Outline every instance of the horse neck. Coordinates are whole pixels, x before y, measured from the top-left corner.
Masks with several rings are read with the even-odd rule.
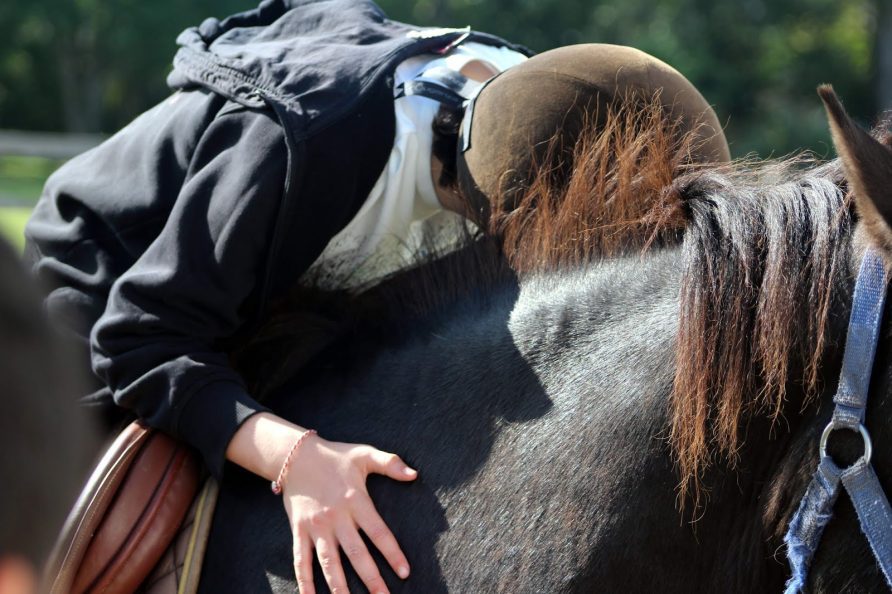
[[[751,416],[741,430],[746,437],[733,467],[722,465],[707,472],[703,487],[709,494],[705,509],[690,511],[699,521],[682,527],[695,533],[701,544],[712,542],[699,550],[697,562],[704,568],[704,583],[732,585],[731,589],[751,590],[784,582],[785,566],[764,561],[781,548],[783,535],[816,461],[812,446],[824,425],[840,369],[849,287],[844,287],[836,304],[839,314],[832,316],[826,330],[826,345],[819,393],[808,395],[798,380],[806,370],[794,364],[790,369],[791,379],[786,390],[786,414],[778,421],[760,413]],[[557,360],[582,360],[605,350],[605,339],[618,345],[634,343],[634,337],[621,335],[622,323],[644,309],[654,310],[652,328],[638,327],[641,335],[674,335],[678,329],[678,296],[681,272],[680,249],[666,249],[650,255],[621,258],[574,271],[538,275],[522,281],[519,299],[511,317],[512,337],[527,361],[545,377]],[[655,396],[668,402],[673,362],[665,367],[666,376],[654,382]],[[817,416],[814,405],[802,410],[809,398],[820,404]]]
[[[667,411],[674,373],[681,267],[680,249],[666,249],[609,260],[583,269],[539,275],[522,280],[520,294],[509,322],[515,345],[545,386],[559,411],[562,397],[578,401],[571,418],[573,438],[558,434],[554,439],[589,444],[571,453],[584,482],[603,482],[608,468],[617,473],[639,472],[640,484],[623,497],[623,506],[614,513],[642,516],[624,538],[635,539],[637,524],[650,524],[636,536],[641,540],[662,535],[690,554],[690,565],[698,567],[695,590],[758,591],[783,584],[783,566],[766,567],[765,559],[774,552],[766,542],[762,492],[787,449],[771,439],[770,423],[763,417],[751,421],[752,436],[741,451],[738,469],[713,468],[703,480],[710,494],[706,507],[695,511],[689,506],[680,516],[673,487],[678,483],[666,441]],[[610,507],[596,495],[589,505],[610,515]],[[631,437],[620,441],[608,435],[613,432]],[[608,558],[611,552],[598,550]]]

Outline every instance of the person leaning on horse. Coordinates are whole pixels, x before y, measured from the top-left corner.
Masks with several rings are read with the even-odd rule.
[[[727,161],[729,152],[714,112],[693,86],[671,67],[635,49],[603,45],[574,45],[528,58],[529,51],[493,36],[468,30],[426,29],[389,21],[371,1],[266,0],[256,9],[221,20],[211,19],[182,33],[169,82],[175,93],[96,148],[68,162],[52,175],[27,227],[27,255],[49,292],[45,302],[49,313],[88,346],[98,390],[85,401],[103,407],[112,402],[199,449],[212,474],[221,477],[229,460],[280,488],[294,535],[295,570],[302,594],[312,592],[313,549],[332,591],[346,591],[339,547],[373,593],[387,588],[358,531],[362,530],[401,578],[409,575],[408,561],[366,493],[365,480],[370,472],[409,482],[419,475],[397,456],[366,445],[330,442],[282,419],[251,397],[226,352],[236,339],[255,329],[274,303],[310,269],[341,258],[358,263],[387,249],[389,239],[406,240],[411,223],[442,208],[456,212],[484,228],[493,209],[505,210],[535,164],[557,146],[570,147],[584,124],[599,125],[598,117],[614,99],[660,100],[682,131],[697,130],[702,140],[692,161]]]

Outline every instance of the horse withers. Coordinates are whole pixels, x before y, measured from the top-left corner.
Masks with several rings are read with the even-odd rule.
[[[278,369],[263,368],[258,387],[278,413],[337,441],[364,442],[398,453],[421,474],[411,485],[371,476],[368,490],[407,554],[414,570],[408,582],[383,572],[393,592],[780,592],[788,575],[781,538],[818,461],[818,440],[830,415],[857,263],[866,245],[877,246],[889,259],[892,234],[891,155],[882,129],[877,138],[840,133],[833,136],[842,159],[819,166],[803,159],[694,168],[679,165],[673,151],[629,137],[606,167],[574,166],[585,174],[563,188],[575,194],[535,227],[551,234],[509,244],[480,239],[461,250],[401,274],[349,302],[353,316],[313,326],[333,329],[329,340],[288,374],[289,353],[280,353]],[[223,482],[200,585],[201,592],[295,592],[290,529],[281,504],[264,482],[230,471]],[[876,592],[886,588],[850,505],[841,498],[811,567],[809,588],[816,592]],[[883,484],[892,482],[892,401],[889,397],[892,346],[885,338],[879,345],[867,421],[876,445],[873,462]],[[859,437],[837,432],[828,450],[842,464],[859,456]],[[598,209],[578,210],[586,198],[613,208],[623,202],[621,220],[595,220]],[[856,129],[842,112],[831,115],[836,130]],[[348,569],[351,591],[362,591],[361,581]],[[316,589],[324,591],[324,580],[317,566]],[[620,149],[636,146],[633,160]]]

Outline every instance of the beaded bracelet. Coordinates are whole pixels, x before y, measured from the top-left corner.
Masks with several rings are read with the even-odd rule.
[[[276,479],[271,484],[271,489],[274,494],[278,495],[282,493],[282,486],[285,478],[293,455],[305,439],[306,439],[310,436],[318,434],[315,430],[311,429],[304,432],[294,443],[288,453],[283,463],[283,465]]]

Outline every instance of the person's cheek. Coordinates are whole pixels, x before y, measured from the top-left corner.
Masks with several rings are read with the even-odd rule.
[[[0,594],[36,594],[36,580],[34,571],[30,563],[20,557],[10,556],[0,558]]]

